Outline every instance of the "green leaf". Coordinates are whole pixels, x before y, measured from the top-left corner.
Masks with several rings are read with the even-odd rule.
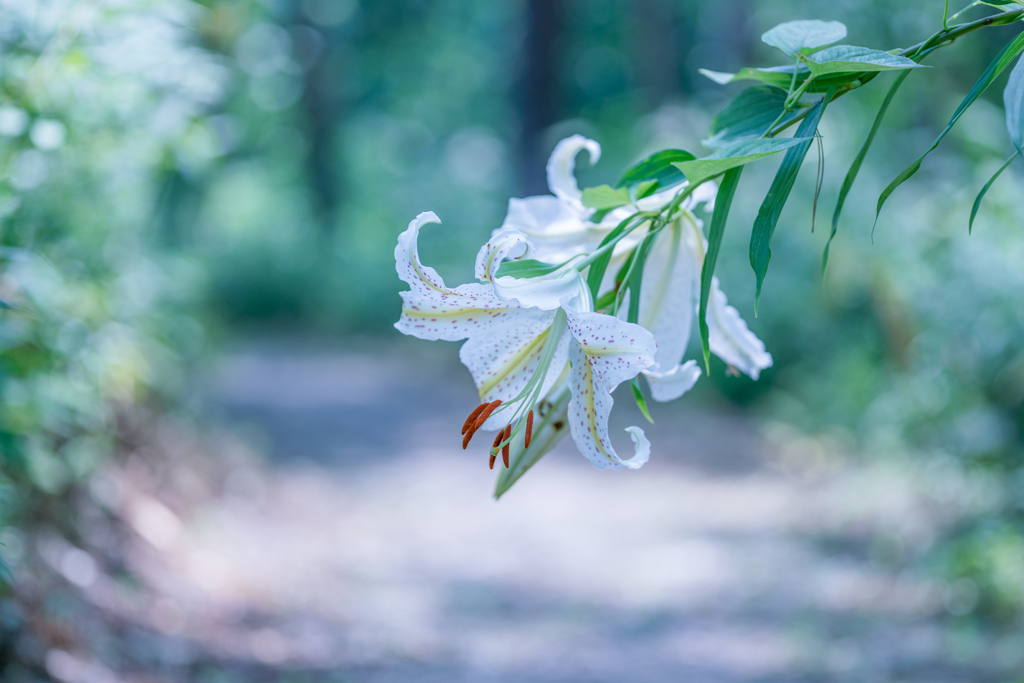
[[[621,187],[637,185],[645,181],[657,181],[657,189],[665,189],[681,183],[686,180],[685,176],[676,168],[672,164],[676,162],[692,160],[697,157],[686,150],[668,149],[653,154],[635,164],[626,170],[616,186]]]
[[[776,26],[766,32],[761,36],[761,40],[767,44],[777,48],[788,55],[793,56],[798,52],[811,53],[806,50],[813,51],[817,49],[836,42],[846,37],[847,30],[844,24],[834,21],[804,20],[787,22]]]
[[[770,242],[779,219],[782,210],[790,194],[824,110],[834,92],[829,92],[808,112],[794,136],[806,141],[789,148],[760,208],[752,229],[749,254],[750,262],[756,276],[755,309],[756,314],[762,287],[771,257]]]
[[[988,67],[959,106],[948,124],[928,149],[906,169],[902,172],[884,189],[877,202],[875,224],[877,225],[878,217],[885,202],[892,193],[903,183],[915,174],[920,168],[924,158],[934,150],[963,114],[990,85],[1009,64],[1024,48],[1024,33],[1021,33],[1005,46]]]
[[[710,361],[709,330],[706,319],[708,303],[715,266],[720,248],[727,218],[743,168],[741,165],[726,171],[718,191],[709,231],[707,252],[704,260],[701,277],[701,287],[699,311],[699,327],[705,364],[708,374],[710,374]]]
[[[732,168],[739,167],[806,141],[802,138],[764,138],[739,140],[723,147],[709,156],[696,160],[673,163],[677,168],[684,173],[691,183],[695,186]]]
[[[909,70],[899,74],[886,95],[874,120],[866,140],[861,147],[846,176],[840,191],[832,221],[831,232],[824,249],[822,264],[822,277],[824,277],[829,255],[830,245],[837,232],[839,219],[846,199],[849,193],[889,106],[895,94],[910,72]]]
[[[1006,124],[1011,140],[1019,152],[1024,148],[1024,60],[1019,60],[1011,72],[1004,93],[1004,101],[1006,116]]]
[[[659,189],[659,184],[657,180],[651,180],[649,181],[645,181],[629,188],[631,193],[631,201],[635,203],[635,200],[644,198],[653,194]]]
[[[631,381],[632,392],[637,405],[645,417],[651,424],[655,423],[650,413],[644,396],[637,377],[634,377]]]
[[[996,180],[1011,163],[1019,156],[1020,152],[1014,152],[993,175],[982,188],[977,197],[973,205],[969,223],[969,233],[971,233],[973,228],[973,223],[978,212],[982,201],[990,188]]]
[[[711,137],[703,143],[710,148],[717,148],[740,139],[761,137],[784,111],[784,104],[788,94],[785,90],[772,86],[758,85],[749,87],[732,100],[727,107],[716,116],[711,125]],[[789,118],[797,116],[800,112],[793,111]]]
[[[718,72],[706,69],[699,69],[699,73],[719,84],[723,85],[740,80],[756,80],[786,90],[792,82],[794,68],[792,65],[757,69],[757,68],[744,67],[735,73]]]
[[[741,80],[754,80],[783,89],[788,90],[793,80],[794,68],[797,71],[796,85],[800,87],[807,78],[811,76],[811,72],[804,66],[787,65],[760,69],[744,68],[735,73],[716,72],[704,69],[698,70],[704,75],[719,84],[726,84]],[[859,73],[842,73],[817,76],[806,88],[807,93],[818,93],[825,92],[834,87],[840,86],[858,79]]]
[[[521,260],[512,260],[504,261],[500,264],[496,275],[499,277],[509,276],[517,278],[531,278],[546,275],[556,270],[565,264],[552,264],[532,259],[523,259]]]
[[[628,191],[622,188],[617,189],[613,188],[608,185],[602,185],[596,187],[584,189],[582,193],[582,202],[585,207],[601,210],[618,208],[630,202]]]
[[[930,68],[903,57],[885,52],[862,47],[841,45],[828,48],[816,53],[812,57],[801,54],[796,55],[808,68],[815,77],[832,74],[849,73],[874,72],[919,68]]]

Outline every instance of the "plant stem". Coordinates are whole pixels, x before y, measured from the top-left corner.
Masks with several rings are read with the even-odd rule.
[[[1024,8],[993,15],[948,29],[944,29],[918,44],[903,49],[895,53],[919,61],[936,49],[950,45],[959,38],[976,30],[993,26],[1001,26],[1011,24],[1024,18]],[[837,92],[832,98],[832,101],[851,91],[864,85],[874,78],[878,72],[872,72],[853,80]],[[800,121],[808,114],[809,109],[781,124],[775,123],[763,137],[773,137]]]

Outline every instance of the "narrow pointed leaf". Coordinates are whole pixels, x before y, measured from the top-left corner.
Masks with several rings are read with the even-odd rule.
[[[802,54],[796,55],[815,77],[832,74],[870,72],[920,68],[930,68],[903,57],[885,52],[868,48],[842,45],[827,48],[810,56]]]
[[[718,72],[706,69],[699,69],[699,73],[719,84],[723,85],[740,80],[756,80],[786,90],[792,82],[793,66],[780,66],[782,67],[756,68],[745,67],[734,73]]]
[[[612,250],[609,250],[601,255],[589,266],[587,276],[587,284],[591,292],[592,296],[596,301],[599,297],[599,289],[612,256]],[[608,244],[619,237],[631,224],[639,221],[638,217],[633,215],[620,222],[600,243],[599,248]]]
[[[659,184],[657,180],[650,180],[628,187],[631,197],[631,203],[635,203],[636,200],[644,198],[653,194],[659,189]],[[682,175],[678,172],[677,170],[677,175]]]
[[[759,85],[747,88],[731,101],[727,107],[714,118],[710,129],[711,137],[703,143],[710,148],[719,148],[734,141],[747,138],[757,138],[764,134],[783,112],[787,94],[785,90],[773,86]],[[791,113],[789,118],[796,117],[801,111],[796,110]]]
[[[711,221],[708,238],[708,247],[702,268],[700,301],[698,318],[702,347],[706,369],[710,375],[710,355],[709,330],[706,319],[709,299],[715,267],[728,215],[743,168],[742,165],[726,170],[719,188]]]
[[[1011,72],[1004,93],[1004,101],[1006,116],[1006,124],[1011,140],[1018,151],[1024,149],[1024,60],[1019,60]]]
[[[752,230],[749,255],[751,265],[756,275],[755,308],[756,314],[762,287],[771,257],[770,242],[783,208],[790,194],[824,110],[834,92],[830,92],[823,97],[804,118],[794,137],[806,140],[787,151],[770,188],[760,208]]]
[[[585,207],[601,210],[617,208],[629,203],[630,200],[628,191],[623,188],[616,189],[606,185],[584,189],[582,193],[582,202]]]
[[[652,424],[656,423],[650,413],[638,380],[635,376],[631,381],[631,386],[634,398],[645,418]]]
[[[907,70],[899,74],[886,95],[874,120],[868,135],[846,175],[840,191],[832,221],[831,232],[824,249],[822,264],[822,275],[823,279],[827,267],[830,245],[836,234],[839,220],[846,199],[849,193],[889,106],[894,96],[904,81],[911,72]]]
[[[988,67],[959,106],[948,124],[928,149],[906,169],[902,172],[884,189],[877,202],[875,224],[877,225],[878,216],[886,200],[899,186],[911,177],[916,174],[926,156],[932,152],[965,112],[1024,48],[1024,33],[1021,33],[1005,46]]]
[[[697,160],[674,163],[676,167],[683,172],[694,186],[733,168],[738,167],[805,142],[803,138],[744,139],[728,144],[709,156]]]
[[[552,264],[532,259],[522,259],[504,261],[500,264],[496,273],[497,277],[511,276],[517,278],[531,278],[546,275],[555,271],[562,267],[566,263],[556,264]]]
[[[793,65],[788,65],[765,68],[754,68],[746,67],[735,73],[716,72],[704,69],[699,70],[701,74],[722,85],[741,80],[755,80],[769,85],[788,90],[793,80],[794,68],[797,72],[796,85],[800,85],[813,74],[802,64],[797,67]],[[861,69],[856,73],[839,73],[816,76],[806,89],[807,93],[820,93],[858,79],[859,74],[865,70]]]
[[[615,187],[637,186],[646,181],[657,181],[657,189],[663,190],[683,182],[687,179],[682,172],[672,165],[675,162],[686,161],[696,159],[696,156],[684,150],[668,149],[653,154],[635,164],[626,170]]]
[[[788,55],[793,56],[798,52],[810,53],[806,50],[812,51],[839,41],[846,37],[847,31],[845,24],[835,21],[804,20],[787,22],[776,26],[764,33],[761,37],[762,42],[777,48]]]
[[[969,233],[971,233],[973,228],[973,223],[980,208],[981,203],[985,195],[996,180],[1003,172],[1018,156],[1020,152],[1014,152],[985,184],[979,193],[973,205],[969,223]]]

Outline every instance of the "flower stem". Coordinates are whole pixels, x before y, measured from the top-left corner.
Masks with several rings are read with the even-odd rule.
[[[974,21],[938,31],[927,39],[915,45],[899,50],[893,54],[907,57],[916,61],[920,61],[934,50],[948,46],[964,35],[983,28],[1007,25],[1018,21],[1024,18],[1024,8],[988,16]],[[775,122],[763,137],[774,137],[806,117],[810,110],[807,110],[782,123]],[[833,95],[832,101],[870,82],[879,72],[872,72],[852,81]]]

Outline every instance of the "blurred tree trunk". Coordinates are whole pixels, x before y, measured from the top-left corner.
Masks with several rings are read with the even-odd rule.
[[[308,44],[295,46],[306,53],[307,60],[300,104],[308,138],[306,166],[315,214],[322,235],[328,237],[334,234],[338,209],[343,195],[337,164],[337,132],[343,115],[344,102],[337,84],[343,80],[337,69],[337,60],[331,59],[332,51],[337,47],[331,36],[325,36],[320,29],[304,19],[299,24],[301,29],[293,33]]]
[[[680,33],[677,18],[677,10],[673,3],[662,0],[635,0],[630,6],[634,65],[638,83],[643,90],[648,106],[656,106],[680,92],[680,52],[685,53],[686,47],[680,44]]]
[[[520,72],[515,100],[521,124],[520,143],[517,147],[517,165],[520,191],[525,195],[547,193],[547,186],[544,170],[547,153],[544,131],[559,120],[561,112],[560,84],[558,78],[562,32],[562,0],[527,0],[524,19],[525,31],[520,60]]]

